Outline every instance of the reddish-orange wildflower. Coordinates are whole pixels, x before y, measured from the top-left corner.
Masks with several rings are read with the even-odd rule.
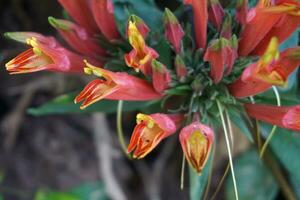
[[[215,27],[219,30],[220,30],[222,24],[223,18],[225,14],[222,6],[219,1],[220,0],[209,0],[208,13],[208,17],[210,22],[211,21]]]
[[[204,60],[210,62],[211,68],[211,78],[215,81],[213,82],[218,83],[220,82],[222,78],[224,73],[228,74],[231,72],[234,62],[237,57],[236,48],[237,50],[236,44],[237,46],[237,40],[234,36],[231,41],[224,38],[221,38],[217,40],[213,40],[207,49],[205,54],[204,56]]]
[[[120,38],[120,35],[117,29],[117,28],[114,17],[114,10],[112,0],[91,0],[91,6],[93,15],[96,22],[103,35],[109,40],[112,40]]]
[[[64,39],[72,48],[74,50],[81,54],[90,56],[94,58],[98,58],[100,56],[104,56],[105,54],[105,50],[101,48],[95,38],[92,37],[90,33],[88,33],[85,29],[74,23],[66,20],[56,19],[52,17],[49,17],[49,22],[52,26],[58,30],[60,34]]]
[[[167,40],[171,43],[175,50],[177,54],[180,53],[182,45],[182,39],[184,35],[184,32],[181,26],[176,17],[170,10],[166,8],[165,11],[164,18],[165,32],[165,36]]]
[[[165,138],[175,133],[176,131],[176,121],[173,117],[178,118],[175,116],[159,113],[149,115],[141,114],[141,113],[137,115],[137,125],[136,125],[130,140],[130,143],[128,147],[128,151],[129,153],[133,152],[133,157],[139,159],[144,158],[148,154]]]
[[[184,3],[192,5],[194,17],[195,34],[197,47],[200,48],[205,48],[206,46],[207,33],[208,13],[208,9],[207,0],[184,0]]]
[[[147,46],[144,39],[142,34],[139,31],[135,23],[131,21],[130,20],[128,24],[128,28],[127,32],[129,41],[133,49],[131,52],[125,55],[125,59],[126,63],[129,67],[133,67],[137,71],[141,70],[144,74],[149,75],[151,74],[151,64],[152,60],[157,58],[158,56],[157,52],[153,49]]]
[[[245,108],[249,116],[265,122],[285,128],[290,129],[296,131],[300,131],[300,106],[288,106],[290,107],[284,106],[281,107],[269,105],[247,104],[245,104]]]
[[[61,46],[52,38],[44,37],[38,34],[37,37],[28,38],[26,43],[32,47],[19,55],[6,64],[6,69],[12,74],[28,73],[33,72],[45,70],[51,71],[62,72],[83,72],[83,68],[84,64],[83,61],[83,57],[69,51]],[[27,34],[24,38],[28,36]]]
[[[295,0],[282,0],[274,2],[269,0],[261,0],[257,6],[249,12],[248,16],[248,20],[241,35],[241,39],[239,43],[239,53],[241,56],[245,56],[251,53],[253,54],[260,55],[264,52],[272,37],[277,37],[280,43],[286,39],[296,30],[300,23],[300,13],[299,15],[300,7],[300,3]]]
[[[273,38],[270,43],[268,48],[265,53],[258,62],[250,65],[244,70],[242,76],[236,81],[229,86],[230,91],[233,96],[240,98],[251,96],[265,91],[271,87],[272,85],[285,86],[287,82],[289,76],[300,64],[300,48],[298,47],[288,49],[279,54],[278,49],[278,40],[275,38]]]
[[[93,17],[90,5],[88,0],[77,0],[75,4],[74,1],[75,0],[58,0],[58,1],[64,8],[73,19],[81,26],[91,33],[97,33],[100,31],[99,30],[95,21]]]
[[[214,135],[213,130],[209,127],[205,125],[198,122],[195,122],[185,127],[181,130],[180,135],[179,134],[181,144],[184,154],[188,161],[191,166],[199,173],[201,173],[209,157],[214,140]]]
[[[152,63],[152,80],[153,86],[156,91],[160,93],[164,93],[164,91],[168,88],[171,81],[171,76],[169,71],[166,67],[166,66],[156,60],[153,60]]]
[[[125,100],[140,101],[157,99],[161,97],[161,95],[155,91],[151,85],[144,80],[128,74],[124,72],[117,72],[117,73],[93,66],[86,62],[86,66],[85,71],[88,74],[93,74],[101,78],[99,78],[89,83],[75,99],[75,103],[83,102],[80,108],[83,109],[92,104],[102,99]]]
[[[248,7],[248,0],[239,0],[237,1],[236,12],[236,18],[239,23],[243,25],[245,25],[247,22]]]

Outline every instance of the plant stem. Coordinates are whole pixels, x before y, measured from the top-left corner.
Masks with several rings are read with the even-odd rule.
[[[123,132],[122,123],[122,116],[123,102],[121,99],[118,103],[117,114],[117,130],[119,142],[123,151],[128,158],[130,159],[130,155],[127,153],[127,149],[125,140]]]
[[[185,173],[185,165],[186,167],[185,155],[183,155],[182,162],[181,172],[180,185],[180,189],[183,190],[184,189],[184,185]]]
[[[283,194],[287,200],[296,200],[296,197],[288,182],[285,178],[284,172],[282,170],[279,163],[278,163],[272,152],[268,149],[267,148],[262,159],[267,167],[271,170],[270,171],[277,182]],[[256,125],[255,126],[252,132],[253,136],[254,135],[258,134],[254,132],[259,132],[259,125],[257,121],[257,120],[252,123]],[[255,144],[258,145],[258,138],[254,137],[255,139]],[[249,126],[249,127],[251,131],[251,126]],[[261,137],[261,135],[259,139],[263,139]],[[258,153],[260,152],[258,148]]]
[[[217,99],[217,103],[221,119],[223,127],[225,137],[227,148],[229,159],[230,167],[233,181],[234,189],[236,200],[238,200],[239,199],[238,194],[237,186],[236,181],[235,174],[233,166],[232,156],[231,151],[227,129],[225,121],[223,114],[222,106],[220,102]]]

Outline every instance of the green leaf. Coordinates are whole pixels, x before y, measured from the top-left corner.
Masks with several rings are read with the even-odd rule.
[[[213,154],[211,152],[210,157],[205,166],[200,177],[190,166],[189,169],[190,187],[190,200],[197,200],[201,199],[205,190],[208,179],[210,168],[211,167],[213,158]]]
[[[235,125],[236,127],[240,129],[240,130],[244,135],[250,142],[254,142],[253,141],[252,135],[245,121],[247,119],[243,120],[242,117],[242,112],[234,107],[229,107],[231,108],[227,109],[230,119]]]
[[[270,145],[273,151],[277,157],[278,159],[288,172],[291,178],[292,176],[294,180],[295,183],[296,181],[299,187],[300,184],[300,175],[299,171],[300,161],[299,157],[300,147],[300,137],[299,133],[293,132],[286,129],[280,128],[278,127],[271,141],[270,140]],[[262,124],[262,131],[264,136],[268,136],[266,135],[270,133],[272,126],[267,124]]]
[[[81,200],[106,200],[108,199],[106,194],[104,186],[102,182],[97,182],[93,183],[88,183],[82,184],[70,190],[69,192],[77,197]]]
[[[115,113],[117,108],[118,102],[119,101],[113,100],[102,100],[94,104],[83,110],[80,110],[79,106],[81,105],[73,103],[76,95],[75,93],[70,93],[72,94],[68,94],[60,96],[49,102],[39,107],[35,108],[29,108],[27,112],[32,115],[35,116],[40,116],[54,114],[64,114],[77,113],[81,114],[86,113],[100,112],[111,113]],[[146,102],[126,101],[124,103],[123,111],[125,112],[138,110],[152,105],[151,101]]]
[[[167,41],[163,38],[161,38],[159,42],[155,45],[154,44],[154,49],[156,49],[157,53],[160,55],[159,60],[160,61],[165,65],[168,67],[166,68],[171,68],[173,66],[172,61],[172,55],[170,46]]]
[[[275,198],[278,191],[278,187],[274,179],[269,172],[264,166],[259,158],[257,153],[253,150],[252,150],[245,153],[236,159],[234,166],[237,184],[238,188],[239,198],[243,200],[272,200]],[[231,176],[228,176],[226,182],[226,199],[235,199],[233,184]]]
[[[34,200],[81,200],[80,198],[73,195],[69,193],[60,192],[56,192],[43,190],[39,190],[36,194],[34,198]]]

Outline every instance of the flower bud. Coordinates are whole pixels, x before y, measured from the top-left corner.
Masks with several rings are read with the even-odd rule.
[[[200,174],[202,171],[209,157],[214,139],[214,135],[213,130],[209,127],[205,125],[198,122],[195,122],[187,126],[182,129],[179,136],[181,145],[185,156],[191,166],[196,172]]]

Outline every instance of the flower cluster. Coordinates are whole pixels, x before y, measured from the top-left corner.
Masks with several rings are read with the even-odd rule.
[[[286,86],[289,76],[300,64],[300,47],[293,47],[280,52],[279,45],[289,37],[300,25],[300,3],[295,0],[259,0],[255,7],[250,7],[247,0],[238,0],[234,14],[225,11],[218,0],[183,0],[186,9],[177,17],[166,7],[162,20],[163,30],[151,30],[141,17],[134,15],[130,16],[125,27],[126,33],[120,32],[114,17],[114,6],[111,0],[58,0],[74,21],[49,17],[50,24],[57,30],[69,47],[64,47],[54,38],[31,32],[22,32],[6,33],[8,37],[28,45],[29,49],[6,64],[6,69],[12,74],[35,72],[43,70],[66,73],[73,72],[92,75],[97,78],[89,83],[75,99],[75,103],[82,102],[81,109],[104,99],[134,101],[145,101],[154,100],[162,103],[161,113],[139,113],[136,117],[136,123],[128,148],[128,153],[132,153],[134,158],[144,158],[164,139],[179,132],[179,138],[184,155],[191,167],[200,174],[209,157],[214,141],[214,128],[224,121],[223,112],[228,120],[227,110],[234,107],[254,118],[271,124],[300,132],[300,106],[281,106],[256,104],[248,98],[264,92],[274,86]],[[155,48],[153,44],[157,37],[165,39],[172,51],[169,64],[163,61],[167,60]],[[120,64],[118,70],[109,67],[113,60]],[[181,24],[180,18],[187,20]]]

